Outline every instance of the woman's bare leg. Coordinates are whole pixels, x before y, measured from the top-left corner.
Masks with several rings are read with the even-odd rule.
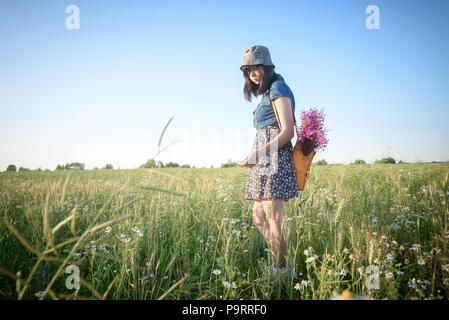
[[[256,200],[254,203],[252,218],[253,218],[253,222],[264,237],[264,238],[269,247],[270,245],[270,229],[268,221],[267,221],[265,212],[261,202]]]
[[[272,258],[272,262],[274,267],[283,268],[286,266],[286,242],[283,234],[281,229],[283,218],[285,217],[284,206],[284,200],[279,198],[272,198],[274,199],[262,201],[263,208],[268,208],[263,211],[271,210],[271,213],[268,219],[270,235],[271,252]]]

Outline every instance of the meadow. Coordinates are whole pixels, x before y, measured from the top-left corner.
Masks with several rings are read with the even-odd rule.
[[[82,170],[15,172],[0,172],[0,299],[306,299],[328,299],[348,288],[355,295],[377,299],[447,299],[449,287],[449,163],[415,163],[410,164],[336,165],[312,166],[305,190],[285,205],[286,216],[282,227],[287,240],[288,252],[287,259],[295,265],[298,279],[273,278],[267,268],[271,263],[269,249],[251,220],[253,203],[244,199],[247,168],[156,168],[120,170]],[[78,289],[70,287],[66,268],[71,265],[79,268],[80,284]],[[378,275],[378,286],[372,286],[373,275]]]

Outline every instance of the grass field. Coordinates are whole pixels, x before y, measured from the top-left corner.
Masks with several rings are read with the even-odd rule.
[[[306,189],[285,205],[286,217],[283,225],[288,247],[288,260],[294,263],[299,279],[285,280],[272,279],[266,267],[271,264],[269,251],[261,235],[252,223],[252,203],[244,199],[247,168],[204,169],[166,168],[126,170],[102,170],[22,172],[0,172],[0,298],[5,299],[317,299],[329,299],[334,291],[340,293],[347,288],[357,295],[379,299],[447,299],[449,287],[449,210],[449,163],[417,163],[412,164],[344,165],[312,166]],[[70,264],[79,267],[80,287],[71,289],[66,285],[71,274],[65,271]],[[369,286],[376,272],[367,274],[367,270],[379,270],[378,287]]]

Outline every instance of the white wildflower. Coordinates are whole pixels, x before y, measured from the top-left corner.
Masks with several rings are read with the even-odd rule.
[[[419,257],[417,261],[419,265],[425,265],[425,259],[423,257]]]
[[[316,258],[316,256],[310,256],[310,257],[306,259],[306,263],[310,263],[314,261]]]
[[[416,288],[417,284],[416,285],[416,281],[414,277],[413,279],[408,281],[408,284],[410,288]]]

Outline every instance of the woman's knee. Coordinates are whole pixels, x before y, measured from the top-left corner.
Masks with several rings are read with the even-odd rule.
[[[285,215],[284,208],[284,199],[278,198],[273,198],[271,202],[271,208],[272,206],[271,214],[269,220],[270,224],[272,223],[281,224],[283,219]]]
[[[254,204],[252,218],[253,216],[253,221],[255,225],[263,224],[266,218],[265,213],[262,206],[261,201],[255,201]]]

